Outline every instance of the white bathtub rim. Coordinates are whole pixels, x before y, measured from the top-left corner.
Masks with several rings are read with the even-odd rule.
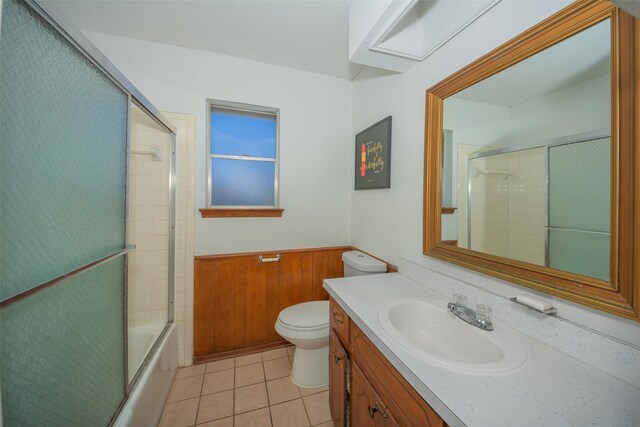
[[[142,402],[142,395],[144,386],[149,380],[153,373],[151,368],[158,364],[162,355],[171,341],[174,341],[176,348],[176,358],[177,356],[177,325],[173,322],[166,325],[160,336],[160,342],[150,360],[143,362],[143,368],[134,379],[133,386],[128,395],[118,415],[111,425],[114,427],[130,427],[134,426],[134,409],[138,403]],[[158,401],[158,407],[155,425],[159,422],[162,411],[170,390],[171,382],[169,382],[165,390],[160,390],[161,397]],[[177,358],[172,369],[173,373],[172,380],[177,370]]]
[[[162,324],[156,324],[135,326],[128,329],[128,339],[127,343],[128,349],[128,378],[127,380],[130,384],[140,369],[144,364],[145,360],[148,356],[158,340],[164,338],[162,335],[168,324],[164,323]],[[137,333],[149,334],[151,337],[148,344],[144,347],[143,351],[135,355],[135,364],[138,365],[134,367],[132,361],[132,348],[131,343]]]

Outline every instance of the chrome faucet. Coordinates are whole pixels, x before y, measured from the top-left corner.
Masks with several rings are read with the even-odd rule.
[[[483,330],[490,331],[494,330],[491,320],[491,310],[488,306],[481,304],[476,305],[476,311],[467,306],[467,298],[461,294],[453,294],[453,302],[448,303],[448,309],[455,315],[467,323]]]

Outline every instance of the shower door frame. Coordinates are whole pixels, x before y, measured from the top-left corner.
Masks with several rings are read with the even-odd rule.
[[[132,101],[168,133],[170,140],[168,216],[168,238],[169,242],[168,259],[168,293],[167,322],[130,383],[128,379],[128,280],[128,253],[136,247],[125,243],[125,247],[113,254],[88,264],[7,299],[2,301],[2,307],[11,304],[76,275],[120,256],[124,256],[125,275],[124,280],[124,308],[123,312],[124,320],[124,398],[114,414],[110,424],[114,422],[130,395],[148,361],[154,354],[174,320],[175,266],[175,233],[176,173],[176,137],[177,129],[114,65],[55,5],[45,0],[21,0],[26,5],[48,24],[122,91],[128,96],[126,146],[127,153],[125,169],[125,212],[124,239],[126,243],[129,218],[129,205],[128,201],[129,189],[130,154],[131,106]]]
[[[472,192],[472,186],[471,161],[476,159],[504,154],[510,154],[516,152],[539,148],[544,148],[544,178],[545,182],[544,186],[545,192],[544,197],[545,237],[545,268],[549,263],[549,163],[549,150],[551,147],[578,143],[599,139],[612,137],[610,128],[604,128],[595,130],[551,139],[542,141],[516,145],[512,147],[505,147],[474,154],[467,157],[467,243],[468,249],[471,249],[471,220],[472,208],[471,204]]]

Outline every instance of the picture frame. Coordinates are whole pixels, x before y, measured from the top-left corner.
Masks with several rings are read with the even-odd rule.
[[[388,116],[355,135],[355,179],[354,190],[360,190],[381,189],[390,188],[390,181],[392,116]]]

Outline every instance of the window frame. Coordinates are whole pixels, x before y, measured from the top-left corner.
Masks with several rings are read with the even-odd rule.
[[[280,155],[279,151],[280,143],[280,109],[278,108],[221,100],[212,99],[206,99],[207,129],[207,143],[205,143],[207,180],[205,200],[207,208],[201,209],[202,217],[227,217],[250,216],[281,216],[282,211],[279,207],[279,171]],[[216,155],[212,153],[211,147],[212,113],[216,108],[274,116],[276,121],[276,136],[275,159],[249,156],[225,155]],[[212,172],[212,160],[215,158],[252,161],[273,161],[275,170],[273,187],[274,191],[274,205],[251,205],[217,206],[212,205],[212,187],[213,183]]]

